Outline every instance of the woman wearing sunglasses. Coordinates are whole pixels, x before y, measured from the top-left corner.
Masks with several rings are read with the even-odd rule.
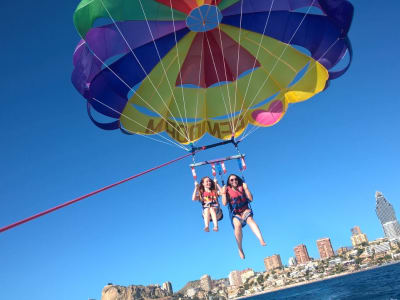
[[[230,212],[231,222],[234,229],[234,232],[238,247],[240,257],[244,260],[245,256],[242,246],[242,227],[248,224],[253,232],[259,240],[261,245],[265,246],[266,244],[263,238],[260,230],[253,218],[253,212],[249,205],[249,203],[253,200],[253,196],[249,190],[247,185],[241,178],[234,174],[231,174],[228,178],[227,186],[222,187],[222,201],[223,205],[228,206]]]

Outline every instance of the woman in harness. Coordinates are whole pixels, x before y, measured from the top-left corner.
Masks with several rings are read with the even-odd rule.
[[[239,251],[239,255],[243,260],[245,257],[242,246],[242,227],[248,224],[253,232],[259,240],[261,245],[265,246],[266,244],[263,238],[260,230],[253,218],[253,212],[249,205],[249,203],[253,200],[253,196],[249,190],[247,185],[241,178],[234,174],[231,174],[228,178],[227,186],[223,187],[221,192],[223,205],[228,205],[232,225],[234,229],[234,232]]]
[[[192,198],[193,201],[200,201],[202,205],[203,209],[203,215],[205,227],[204,226],[204,231],[209,232],[210,217],[213,222],[213,231],[218,231],[218,220],[222,219],[222,211],[220,208],[218,199],[220,194],[221,189],[216,180],[212,181],[210,177],[203,177],[199,184],[195,181],[195,187]]]

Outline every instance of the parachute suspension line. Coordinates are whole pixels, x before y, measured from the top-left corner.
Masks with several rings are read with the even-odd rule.
[[[189,153],[162,164],[132,176],[120,181],[104,187],[95,191],[72,200],[59,205],[49,209],[41,212],[32,216],[19,221],[4,227],[0,228],[0,233],[4,232],[10,229],[40,217],[77,202],[114,187],[121,184],[151,172],[164,167],[171,164],[183,159],[193,154]],[[200,149],[195,152],[201,151]]]
[[[98,60],[118,79],[131,91],[134,91],[132,87],[131,87],[117,74],[99,57],[97,55],[94,51],[93,52],[87,43],[83,36],[79,33],[80,36],[82,40],[84,40],[86,45],[87,45],[89,50],[96,58]],[[145,103],[156,113],[168,124],[178,132],[180,132],[178,128],[177,128],[171,123],[163,116],[156,110],[142,97],[138,93],[134,93]],[[140,62],[138,60],[138,62],[140,66]]]
[[[219,76],[218,73],[215,62],[214,57],[209,40],[207,36],[208,35],[204,35],[206,36],[206,40],[210,51],[213,64],[216,74],[218,82],[220,82]],[[221,94],[222,99],[225,107],[225,112],[226,110],[227,115],[230,115],[227,107],[225,98],[223,94],[222,89],[219,89]],[[231,118],[229,118],[229,121],[231,129],[233,129],[233,119]]]
[[[193,166],[191,166],[192,174],[194,181],[197,184],[198,183],[197,178],[197,176],[195,168],[196,163],[195,159],[195,155],[197,151],[196,149],[195,151],[194,144],[192,143],[189,145],[191,146],[191,150],[190,151],[192,156]]]
[[[127,45],[135,59],[137,61],[143,72],[149,79],[150,84],[152,85],[155,91],[160,98],[162,102],[166,108],[168,112],[172,115],[168,105],[167,105],[156,87],[150,77],[148,77],[148,73],[147,73],[139,59],[137,57],[132,48],[129,44],[122,32],[109,11],[105,5],[104,4],[103,0],[100,0],[104,9],[105,9],[110,18],[117,29],[119,33]],[[189,140],[187,136],[174,126],[173,126],[171,122],[170,122],[156,110],[135,91],[135,95],[138,95],[140,99],[162,118],[176,130],[185,137],[188,142],[189,142]],[[132,91],[134,91],[132,87],[130,87],[126,84],[130,89]],[[158,49],[156,46],[156,48],[158,54]],[[122,81],[118,75],[117,77]],[[107,68],[111,70],[108,66]],[[154,40],[153,41],[155,44]],[[112,72],[115,74],[113,71]]]
[[[225,184],[223,174],[226,174],[227,171],[225,165],[224,161],[223,161],[216,163],[217,170],[220,177],[221,182],[224,187]]]
[[[181,120],[183,120],[183,117],[180,109],[177,103],[176,97],[174,93],[172,88],[171,83],[168,78],[165,67],[160,54],[156,43],[155,42],[154,36],[151,29],[141,0],[139,0],[139,3],[141,7],[147,26],[157,53],[162,68],[167,82],[171,92],[178,111]],[[186,124],[186,138],[189,143],[190,139],[187,127],[187,121]],[[175,40],[177,42],[175,28],[175,23],[173,23],[174,28]],[[173,114],[169,111],[171,115]]]
[[[195,122],[193,128],[193,140],[194,138],[194,131],[196,128],[198,120],[199,119],[197,115],[198,113],[199,95],[201,89],[199,88],[196,94],[196,103],[195,118]],[[201,52],[199,70],[199,74],[198,87],[199,87],[200,87],[201,77],[202,72],[202,68],[204,68],[203,59],[203,48],[205,47],[201,47]],[[202,36],[202,44],[201,42],[202,46],[204,42],[204,33]],[[191,145],[193,146],[195,143],[195,141],[193,141]],[[198,132],[200,133],[200,131]],[[198,135],[200,136],[200,134]]]
[[[128,131],[130,133],[138,135],[155,141],[166,144],[172,146],[176,146],[182,149],[187,151],[188,149],[182,145],[169,139],[161,134],[154,131],[150,129],[149,131],[150,131],[154,134],[159,136],[167,141],[167,142],[155,139],[143,134],[141,134],[135,133],[129,130],[124,128],[124,130]],[[147,128],[138,122],[111,107],[99,100],[95,98],[91,98],[94,100],[107,108],[124,117],[130,121],[133,122],[138,125],[147,130],[149,128]]]
[[[278,58],[276,59],[274,64],[268,75],[258,90],[256,94],[252,100],[250,104],[242,115],[242,117],[239,123],[241,122],[251,106],[252,106],[255,100],[269,79],[271,75],[278,63],[281,59],[294,37],[297,33],[302,24],[309,13],[311,8],[314,4],[315,0],[313,0],[307,11],[300,22],[295,31],[288,42],[285,46],[282,52]]]
[[[224,49],[222,41],[221,27],[222,26],[218,25],[218,29],[220,41],[220,44],[222,53],[224,69],[225,76],[226,80],[228,78],[227,73],[225,61]],[[230,109],[232,121],[234,117],[235,106],[232,107],[232,104],[231,97],[229,89],[228,84],[225,84],[227,92],[228,97],[228,101]],[[234,130],[235,129],[231,128],[232,133],[234,136]],[[233,120],[232,123],[233,125]]]
[[[233,111],[230,105],[229,105],[231,109],[229,111],[226,104],[225,98],[223,94],[222,89],[220,89],[220,91],[224,104],[226,113],[229,117],[229,121],[232,132],[233,126]],[[209,40],[205,32],[202,34],[206,36],[206,39],[211,56],[216,74],[218,82],[220,82],[220,81],[213,54]],[[223,61],[225,73],[226,79],[227,77],[226,69],[225,62],[225,61]],[[199,11],[201,19],[205,19],[201,11],[202,10]],[[220,35],[220,37],[221,45],[222,52],[223,54],[222,39]],[[230,101],[229,92],[229,91],[227,86],[228,96],[228,102]],[[209,6],[206,14],[208,15],[209,9],[210,11],[211,6]],[[220,25],[217,27],[220,28]]]
[[[258,47],[255,59],[254,60],[253,67],[252,69],[254,70],[259,54],[261,47],[262,42],[264,38],[266,30],[270,17],[273,5],[274,5],[275,0],[272,0],[271,4],[263,31]],[[248,81],[245,93],[243,99],[245,100],[247,95],[251,80],[252,80],[253,74],[254,73],[253,70],[250,74],[250,77]],[[236,121],[235,130],[235,132],[240,123],[238,121],[239,121],[239,117],[237,121]],[[244,100],[239,111],[241,111],[243,110]]]
[[[234,139],[233,143],[239,156],[237,159],[239,169],[241,173],[241,175],[243,182],[245,182],[244,171],[247,167],[245,163],[244,156],[240,151],[238,145],[241,140],[239,141],[235,141]]]
[[[184,92],[182,77],[181,70],[181,65],[179,57],[178,41],[177,40],[175,23],[174,14],[172,6],[172,0],[170,0],[171,15],[173,24],[175,41],[175,45],[177,54],[177,58],[179,70],[179,76],[181,88],[184,110],[186,122],[186,131],[188,139],[188,142],[192,141],[190,139],[190,138],[187,114],[185,97]],[[142,0],[138,0],[140,1]]]
[[[239,33],[239,39],[237,53],[237,69],[235,91],[234,106],[232,107],[236,108],[237,99],[238,91],[239,71],[240,51],[241,35],[242,31],[242,27],[243,9],[243,2],[245,1],[241,1],[240,14]],[[235,125],[233,122],[232,130],[232,134],[235,135],[236,130]],[[243,100],[242,104],[244,103],[245,99],[244,97]],[[241,123],[236,123],[239,124]]]
[[[317,60],[319,62],[330,50],[341,38],[337,38],[327,49]],[[250,130],[246,134],[245,133],[241,139],[241,141],[242,141],[250,135],[252,134],[260,128],[261,127],[253,126],[255,127]],[[316,67],[316,64],[313,64],[313,66],[307,69],[303,76],[304,77],[312,70]]]

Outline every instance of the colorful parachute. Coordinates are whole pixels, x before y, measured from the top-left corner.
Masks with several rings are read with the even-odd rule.
[[[348,69],[352,56],[350,43],[347,37],[353,14],[353,6],[346,0],[131,0],[82,0],[74,13],[74,23],[82,39],[74,52],[72,81],[77,90],[87,99],[89,116],[96,125],[107,130],[120,128],[124,132],[143,134],[147,135],[164,132],[177,141],[184,144],[199,140],[206,132],[219,139],[230,139],[232,135],[239,136],[249,124],[257,126],[271,126],[278,122],[286,112],[289,104],[305,100],[326,89],[329,80],[339,77]],[[92,109],[115,120],[109,123],[97,122],[92,114]]]

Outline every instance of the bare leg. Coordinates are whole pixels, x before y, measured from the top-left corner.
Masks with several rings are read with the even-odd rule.
[[[213,223],[213,231],[218,231],[218,223],[216,213],[217,208],[210,208],[210,212]]]
[[[263,238],[260,230],[258,226],[255,222],[253,218],[251,216],[247,218],[247,223],[250,227],[253,232],[259,240],[261,245],[263,246],[267,245],[266,244]]]
[[[209,232],[210,215],[210,208],[205,208],[203,211],[204,225],[205,223],[204,231]]]
[[[234,230],[234,232],[236,240],[238,246],[239,254],[240,258],[243,259],[245,258],[245,255],[242,248],[242,227],[240,221],[235,218],[233,218]]]

